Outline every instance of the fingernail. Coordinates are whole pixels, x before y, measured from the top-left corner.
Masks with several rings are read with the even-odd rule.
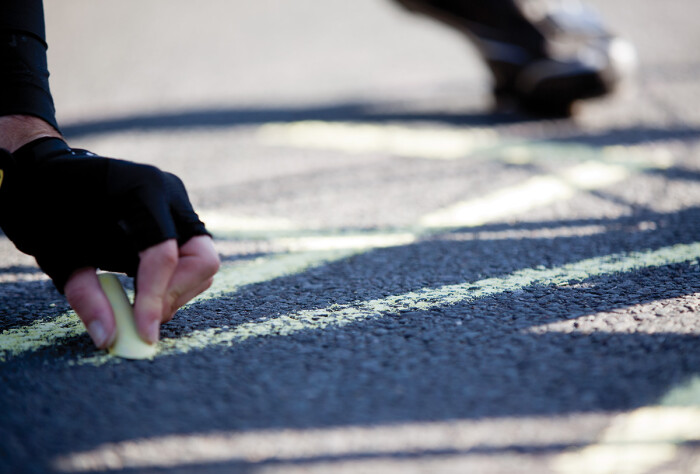
[[[156,320],[149,325],[147,329],[147,342],[154,344],[158,342],[159,338],[160,322]]]
[[[88,332],[94,343],[98,348],[105,348],[108,341],[108,335],[104,326],[101,321],[95,320],[89,324],[87,328]]]

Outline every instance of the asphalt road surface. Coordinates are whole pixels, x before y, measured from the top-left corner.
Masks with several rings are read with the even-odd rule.
[[[700,56],[699,3],[689,0],[595,1],[610,24],[639,48],[638,79],[618,96],[582,105],[573,120],[545,120],[491,113],[488,77],[470,45],[454,33],[381,0],[216,1],[130,0],[64,0],[47,5],[50,63],[59,119],[71,143],[106,155],[153,163],[182,177],[215,239],[224,264],[214,286],[163,327],[160,351],[152,361],[124,361],[95,350],[70,308],[29,258],[0,237],[0,472],[247,473],[630,473],[700,473]]]

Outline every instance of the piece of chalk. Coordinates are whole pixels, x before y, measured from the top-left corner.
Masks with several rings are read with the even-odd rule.
[[[116,324],[117,335],[114,343],[109,349],[110,354],[120,357],[130,359],[150,359],[157,353],[157,345],[145,342],[140,336],[137,329],[134,317],[133,309],[123,288],[116,275],[108,273],[98,274],[99,282],[109,301],[113,310]]]

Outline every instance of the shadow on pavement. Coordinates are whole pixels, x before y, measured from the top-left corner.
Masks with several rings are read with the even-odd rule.
[[[695,261],[594,277],[568,286],[538,285],[423,311],[409,309],[390,316],[381,314],[343,326],[297,332],[288,336],[261,336],[227,347],[216,347],[150,361],[126,362],[98,367],[65,364],[72,354],[91,351],[87,335],[0,364],[0,384],[11,389],[0,392],[0,452],[10,466],[48,461],[59,455],[86,450],[105,443],[177,434],[378,425],[439,421],[564,415],[633,409],[657,402],[671,388],[699,373],[698,335],[682,332],[682,316],[665,310],[664,300],[694,294],[700,287],[700,271]],[[668,214],[650,213],[628,218],[530,223],[512,226],[494,225],[446,232],[411,245],[376,250],[290,276],[244,287],[234,294],[196,304],[166,327],[170,337],[204,328],[236,325],[294,311],[381,298],[432,287],[502,276],[523,268],[550,267],[613,253],[651,250],[700,240],[700,207]],[[586,236],[486,239],[461,238],[479,232],[587,225],[604,225],[603,232]],[[586,317],[604,312],[610,327],[588,327]],[[241,473],[259,464],[251,463],[221,465]],[[674,330],[662,330],[644,323],[661,318]],[[563,330],[542,330],[545,325],[569,323]],[[323,282],[323,292],[304,289],[315,282]],[[529,452],[540,448],[511,446],[503,449]],[[656,227],[641,231],[638,224],[651,221]],[[30,311],[46,303],[30,301]],[[181,472],[176,470],[159,469],[139,472]],[[618,312],[638,305],[637,312]],[[656,304],[646,313],[641,305]],[[556,453],[564,446],[544,448]]]
[[[395,112],[396,104],[343,103],[333,105],[302,108],[243,108],[195,110],[177,113],[149,114],[72,124],[62,127],[62,131],[69,140],[93,135],[139,131],[155,132],[172,130],[260,125],[268,123],[307,121],[348,122],[433,122],[457,126],[490,126],[524,122],[536,122],[542,119],[522,114],[478,112],[474,113],[449,113]],[[665,140],[690,140],[700,138],[700,129],[689,126],[678,125],[666,127],[633,127],[570,135],[550,140],[569,143],[583,143],[599,145],[632,145],[647,142]]]
[[[432,121],[457,125],[491,125],[501,123],[510,123],[535,120],[524,115],[491,113],[460,114],[428,113],[382,112],[380,104],[362,103],[344,103],[331,105],[313,107],[204,109],[175,113],[149,114],[71,124],[62,127],[63,134],[69,139],[80,138],[91,135],[135,131],[163,131],[172,130],[260,125],[272,122],[291,122],[313,120],[323,121],[364,122],[405,121]]]

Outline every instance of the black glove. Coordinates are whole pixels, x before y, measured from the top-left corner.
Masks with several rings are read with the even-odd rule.
[[[171,238],[177,239],[180,245],[197,235],[209,235],[191,206],[182,180],[153,166],[97,156],[85,150],[72,149],[62,140],[55,138],[42,138],[26,145],[12,154],[0,149],[0,169],[3,176],[0,185],[0,226],[9,239],[23,252],[34,256],[42,270],[49,275],[60,293],[73,272],[81,267],[93,267],[135,276],[139,262],[139,252]]]

